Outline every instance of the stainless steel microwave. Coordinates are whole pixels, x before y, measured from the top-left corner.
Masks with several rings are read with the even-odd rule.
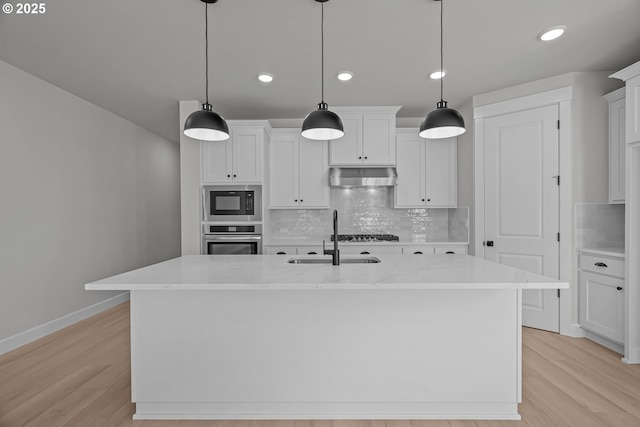
[[[261,186],[251,185],[240,185],[228,186],[203,186],[203,217],[204,221],[259,221],[262,219]]]

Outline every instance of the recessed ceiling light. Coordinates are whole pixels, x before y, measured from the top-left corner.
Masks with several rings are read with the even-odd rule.
[[[349,71],[342,71],[337,74],[337,78],[341,81],[348,81],[352,79],[353,75],[353,73]]]
[[[258,80],[259,80],[264,83],[269,83],[273,81],[274,77],[272,74],[268,73],[261,73],[257,75]]]
[[[564,25],[559,25],[557,26],[551,27],[539,34],[538,38],[542,41],[550,41],[556,39],[562,35],[565,31],[567,27]]]
[[[444,77],[446,75],[447,71],[446,69],[438,69],[430,73],[429,77],[432,79],[440,79]]]

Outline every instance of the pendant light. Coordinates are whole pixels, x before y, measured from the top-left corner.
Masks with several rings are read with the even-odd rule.
[[[443,78],[440,78],[440,85],[441,99],[437,104],[436,110],[429,112],[421,124],[419,134],[420,137],[432,139],[437,139],[454,137],[460,135],[465,132],[464,121],[460,113],[454,109],[448,108],[447,103],[443,98]],[[440,53],[441,65],[440,69],[444,71],[443,62],[443,6],[444,0],[433,0],[440,1]]]
[[[303,137],[313,140],[332,140],[340,138],[344,135],[343,124],[339,116],[328,109],[328,105],[324,101],[324,3],[329,0],[314,0],[320,3],[322,8],[321,23],[321,73],[322,77],[321,90],[321,103],[318,104],[318,109],[307,115],[303,122],[301,133]]]
[[[184,127],[184,134],[189,137],[200,140],[211,141],[222,141],[229,138],[229,130],[226,122],[223,117],[213,111],[212,106],[209,102],[208,65],[208,3],[217,3],[217,0],[201,0],[205,5],[205,57],[206,67],[205,65],[206,74],[205,78],[206,84],[206,99],[201,110],[192,113],[187,117]]]

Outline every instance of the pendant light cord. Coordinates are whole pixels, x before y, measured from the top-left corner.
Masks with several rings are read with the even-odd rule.
[[[206,86],[206,104],[209,104],[209,75],[208,68],[209,64],[208,55],[208,3],[205,3],[205,66],[206,74],[205,78]]]
[[[440,68],[441,75],[444,71],[443,62],[443,6],[444,0],[440,0],[441,5],[440,22],[440,35],[441,47],[440,51],[441,61],[441,70]],[[440,79],[441,98],[441,102],[443,102],[443,83],[444,75],[442,75]]]
[[[324,1],[321,4],[321,101],[324,105]]]

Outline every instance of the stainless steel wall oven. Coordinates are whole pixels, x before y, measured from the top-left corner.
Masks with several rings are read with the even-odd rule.
[[[233,225],[221,225],[208,224],[203,225],[202,246],[202,255],[243,255],[262,254],[262,224]]]

